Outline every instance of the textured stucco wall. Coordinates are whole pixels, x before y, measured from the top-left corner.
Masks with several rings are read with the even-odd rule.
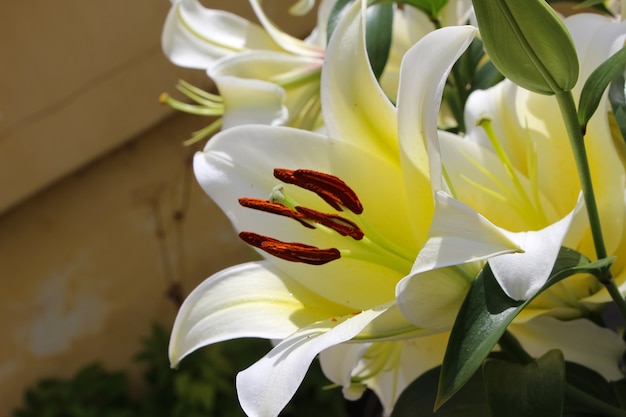
[[[179,282],[187,292],[213,272],[253,256],[232,230],[228,221],[197,185],[191,171],[190,157],[194,150],[182,146],[181,141],[189,131],[199,128],[207,121],[201,118],[177,115],[134,141],[10,211],[0,218],[0,274],[3,280],[0,295],[0,333],[3,337],[0,352],[0,415],[5,415],[20,402],[24,387],[45,376],[69,377],[89,361],[102,361],[109,369],[119,369],[130,365],[132,356],[140,347],[140,339],[148,335],[151,322],[158,321],[169,327],[177,309],[165,295],[171,284]]]

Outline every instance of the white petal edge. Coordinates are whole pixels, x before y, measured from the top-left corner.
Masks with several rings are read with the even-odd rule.
[[[248,368],[237,375],[237,389],[240,403],[245,413],[251,417],[276,417],[293,396],[301,383],[311,363],[318,354],[329,347],[348,341],[358,334],[365,326],[381,314],[385,312],[388,306],[382,306],[374,309],[363,311],[358,314],[345,317],[339,317],[314,324],[306,328],[301,329],[281,342],[264,357]]]
[[[624,351],[624,344],[619,335],[609,329],[598,326],[586,319],[580,319],[569,321],[563,321],[547,316],[541,316],[523,324],[512,324],[509,329],[519,340],[528,353],[535,357],[545,354],[548,350],[556,348],[562,350],[566,360],[577,363],[592,369],[599,373],[609,380],[618,380],[625,377],[619,367],[619,363]]]
[[[198,0],[178,0],[172,2],[172,6],[166,18],[161,37],[162,48],[165,54],[174,64],[184,67],[200,69],[207,69],[219,58],[248,49],[279,50],[279,46],[269,37],[261,27],[246,20],[237,15],[221,10],[206,9]]]
[[[189,353],[203,346],[226,340],[243,337],[258,337],[270,339],[284,338],[296,331],[299,327],[333,315],[342,310],[315,308],[315,296],[291,280],[282,276],[267,262],[252,262],[234,266],[219,272],[208,278],[191,292],[179,310],[172,331],[169,348],[170,363],[174,366]]]
[[[439,153],[437,121],[444,86],[449,72],[456,61],[469,45],[477,33],[477,29],[472,26],[455,26],[442,28],[426,35],[408,51],[402,62],[397,101],[399,138],[402,155],[423,175],[430,178],[434,191],[442,190],[441,161]]]
[[[575,213],[579,211],[582,206],[582,198],[579,198],[576,208],[569,213],[565,217],[541,230],[516,233],[503,232],[509,234],[510,239],[518,244],[524,252],[500,255],[490,259],[489,263],[496,279],[506,294],[514,300],[527,300],[536,294],[546,282],[553,267],[564,239],[568,232]]]

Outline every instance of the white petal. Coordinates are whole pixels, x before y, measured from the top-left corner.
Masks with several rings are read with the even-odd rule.
[[[203,346],[225,340],[242,337],[284,338],[301,327],[336,314],[344,314],[345,310],[337,307],[304,289],[297,283],[281,274],[267,262],[256,262],[239,265],[220,271],[206,280],[192,291],[179,310],[173,327],[169,350],[170,361],[174,367],[186,355]]]
[[[247,369],[239,373],[237,379],[237,387],[240,404],[248,416],[276,417],[295,393],[313,359],[322,351],[330,347],[349,340],[358,334],[367,324],[385,311],[385,306],[356,314],[317,323],[306,328],[301,329],[278,344],[270,353]]]
[[[283,89],[270,82],[229,76],[220,76],[213,78],[223,99],[224,109],[222,128],[224,130],[237,126],[249,124],[280,125],[286,122],[289,115],[287,109],[284,105],[285,93]]]
[[[407,158],[419,175],[431,179],[433,190],[441,190],[441,164],[438,141],[437,118],[443,90],[448,74],[458,58],[469,45],[478,30],[471,26],[444,27],[428,34],[407,52],[401,66],[400,84],[397,97],[399,136],[402,155]]]
[[[309,44],[282,31],[271,22],[263,10],[260,0],[250,0],[250,4],[261,24],[274,41],[286,51],[293,53],[297,55],[319,57],[324,56],[324,50],[317,46]]]
[[[411,227],[422,243],[426,241],[426,232],[433,216],[433,203],[431,198],[424,198],[423,194],[429,190],[441,190],[441,162],[438,142],[437,117],[443,89],[448,73],[456,60],[469,44],[475,35],[477,29],[468,25],[463,27],[450,27],[435,31],[427,35],[408,51],[402,63],[397,103],[398,109],[398,123],[401,159],[403,168],[404,182],[412,211],[420,214],[411,217]],[[424,193],[415,193],[419,189]]]
[[[624,374],[620,370],[619,363],[624,353],[624,343],[616,333],[606,328],[598,326],[586,319],[581,319],[569,321],[561,321],[548,316],[541,316],[521,325],[512,324],[510,330],[519,340],[525,349],[534,357],[538,357],[555,348],[562,350],[566,360],[577,363],[595,370],[609,380],[618,380],[624,378]]]
[[[439,191],[435,195],[435,213],[430,231],[430,238],[419,254],[413,266],[411,273],[412,275],[438,268],[482,260],[501,254],[519,251],[520,247],[499,228],[491,223],[481,215],[443,192]]]
[[[209,76],[214,79],[226,104],[224,125],[230,127],[235,124],[230,123],[230,108],[228,104],[237,108],[244,108],[253,115],[249,123],[255,123],[273,125],[285,124],[299,116],[303,108],[314,97],[319,97],[319,74],[321,70],[322,60],[317,58],[301,57],[281,52],[267,51],[250,51],[220,60],[208,71]],[[233,78],[245,79],[258,81],[238,82],[236,91],[240,92],[236,98],[236,104],[232,103],[233,97],[227,95],[233,89],[225,90],[224,79],[233,84]],[[299,77],[309,79],[309,81],[285,90],[280,86],[287,85]],[[255,88],[247,92],[245,88]]]
[[[223,131],[209,141],[204,153],[197,154],[194,160],[194,169],[199,183],[231,220],[238,231],[250,231],[286,242],[299,242],[323,248],[333,247],[348,250],[355,254],[320,266],[315,266],[285,261],[262,253],[287,274],[308,288],[340,304],[360,311],[393,299],[395,284],[409,271],[417,249],[412,235],[405,230],[409,215],[398,169],[388,161],[352,145],[310,132],[283,127],[243,126]],[[396,245],[401,257],[371,249],[371,257],[361,241],[316,229],[307,229],[292,219],[243,207],[238,204],[238,199],[244,197],[267,199],[275,186],[282,183],[273,176],[274,168],[298,169],[303,168],[329,173],[338,176],[355,191],[364,207],[363,214],[352,217],[371,239],[382,244]],[[283,184],[285,192],[301,205],[325,212],[332,212],[331,208],[314,193],[295,186]],[[345,211],[338,214],[350,216]]]
[[[403,315],[416,327],[436,331],[443,331],[451,328],[456,318],[457,313],[465,298],[477,271],[466,271],[462,268],[441,268],[407,277],[400,281],[396,287],[396,294],[398,306]]]
[[[315,0],[299,0],[293,5],[289,8],[289,13],[295,15],[300,16],[304,15],[310,11],[313,7],[315,3]]]
[[[384,415],[390,415],[394,405],[399,396],[407,386],[423,373],[441,364],[449,335],[447,332],[422,337],[390,342],[377,342],[369,344],[347,344],[334,346],[320,353],[320,362],[325,375],[330,379],[344,387],[344,393],[357,393],[359,385],[352,383],[351,376],[360,381],[376,393],[384,407]]]
[[[219,10],[206,9],[196,0],[178,0],[173,2],[165,22],[162,35],[162,47],[165,53],[172,62],[180,66],[201,69],[207,69],[219,58],[248,49],[278,50],[279,46],[268,36],[262,28],[234,14]]]
[[[346,343],[333,346],[321,352],[319,356],[320,365],[325,376],[331,381],[343,387],[344,397],[350,401],[358,400],[361,396],[366,386],[363,386],[359,389],[354,389],[352,381],[352,375],[353,371],[357,366],[363,354],[371,345],[371,343]]]
[[[511,240],[517,243],[524,252],[508,254],[493,257],[488,261],[495,277],[506,294],[514,300],[527,300],[537,293],[547,280],[557,257],[563,241],[568,231],[575,212],[579,211],[582,206],[582,199],[579,199],[579,203],[576,208],[561,220],[541,230],[516,233],[506,232]]]
[[[321,91],[324,122],[330,135],[368,148],[392,161],[398,162],[396,120],[395,109],[382,90],[371,69],[367,55],[365,44],[365,11],[368,1],[362,0],[354,3],[340,20],[327,47],[325,64],[322,73],[322,84]]]

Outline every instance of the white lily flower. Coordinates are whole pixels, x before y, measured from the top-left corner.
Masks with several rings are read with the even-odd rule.
[[[426,143],[431,164],[428,169],[435,191],[435,215],[431,226],[430,237],[415,262],[411,275],[400,282],[397,288],[399,308],[414,325],[445,331],[450,329],[471,282],[461,274],[448,272],[450,268],[475,271],[475,261],[488,259],[494,275],[507,295],[516,300],[525,300],[534,296],[547,280],[561,245],[575,249],[592,259],[595,255],[584,208],[580,198],[581,190],[567,135],[554,98],[534,94],[505,81],[490,90],[473,93],[467,104],[467,126],[475,126],[463,137],[436,131],[434,114],[402,130],[402,118],[400,137],[413,130],[425,136],[425,140],[407,143],[407,157],[414,159],[416,143]],[[625,207],[626,172],[619,155],[624,151],[610,130],[608,101],[604,99],[588,126],[586,139],[607,247],[610,254],[623,253],[625,243]],[[556,318],[571,320],[586,316],[594,302],[607,302],[609,298],[598,282],[592,276],[580,276],[562,281],[537,297],[518,317],[511,328],[525,347],[542,339],[523,339],[530,334],[528,329],[547,321],[536,316],[548,314]],[[580,81],[574,92],[576,97],[590,72],[624,44],[626,25],[595,15],[577,15],[564,20],[574,40],[581,62]],[[611,346],[609,360],[602,362],[582,358],[580,353],[598,341],[591,339],[563,349],[566,359],[578,361],[599,371],[609,379],[619,374],[615,352],[623,352],[623,345],[611,331],[598,331],[598,336]],[[499,248],[500,242],[493,236],[477,235],[467,231],[467,225],[479,222],[489,224],[518,246],[519,252],[504,254]],[[611,269],[624,291],[626,272],[619,260]],[[591,324],[585,319],[569,322],[568,328],[587,329]],[[435,152],[441,152],[441,165],[432,165]],[[429,59],[427,51],[414,59],[421,61]],[[545,337],[543,347],[550,346],[551,339]],[[401,85],[400,94],[408,91]],[[419,108],[413,114],[424,114]],[[398,108],[404,104],[399,97]]]
[[[194,166],[199,183],[228,216],[244,241],[257,248],[265,260],[222,271],[194,290],[182,306],[173,329],[170,350],[172,365],[199,346],[236,337],[252,336],[276,339],[280,342],[264,358],[238,375],[237,384],[241,405],[249,416],[276,416],[296,391],[311,361],[323,351],[326,363],[344,354],[334,348],[345,342],[366,346],[350,373],[345,367],[339,378],[347,393],[355,394],[354,386],[365,384],[380,394],[388,414],[399,394],[412,379],[441,360],[443,336],[412,325],[400,314],[395,301],[395,285],[408,274],[421,245],[426,241],[432,213],[432,191],[428,178],[416,178],[424,186],[407,194],[407,184],[415,167],[402,165],[395,132],[396,112],[371,72],[365,49],[364,14],[366,0],[353,5],[337,27],[329,46],[322,79],[322,102],[328,136],[285,127],[241,126],[220,132],[195,159]],[[408,71],[405,76],[422,85],[442,84],[453,63],[467,46],[477,30],[472,27],[452,27],[425,41],[428,49],[437,44],[438,56],[424,70],[429,77],[415,77]],[[392,361],[382,367],[372,366],[372,351],[404,352],[401,363]],[[432,358],[401,370],[396,366],[407,362],[411,351],[430,351]],[[425,109],[435,97],[419,96]],[[483,233],[481,224],[474,231]]]
[[[205,69],[220,91],[218,97],[180,83],[178,89],[196,103],[192,105],[181,102],[166,94],[162,95],[162,102],[182,111],[203,115],[224,116],[220,120],[196,133],[188,142],[196,142],[221,128],[226,129],[237,125],[255,123],[271,125],[283,125],[317,131],[322,125],[320,102],[320,74],[327,42],[327,22],[336,0],[324,0],[319,3],[317,25],[306,39],[301,40],[283,32],[267,18],[258,0],[249,0],[261,27],[226,11],[206,9],[196,0],[176,0],[173,4],[163,31],[163,48],[167,56],[177,65],[194,68]],[[410,46],[434,29],[432,22],[420,11],[408,6],[395,11],[391,51],[380,81],[388,96],[395,97],[401,59]],[[465,20],[471,5],[467,0],[453,0],[444,10],[443,22],[455,22]],[[299,14],[310,10],[313,2],[302,0],[294,5],[292,12]]]

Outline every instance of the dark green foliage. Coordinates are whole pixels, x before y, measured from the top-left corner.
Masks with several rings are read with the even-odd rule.
[[[160,326],[153,326],[151,335],[143,341],[142,349],[134,359],[144,366],[143,374],[144,384],[138,392],[131,391],[127,371],[107,371],[98,364],[89,364],[68,380],[45,378],[25,392],[23,406],[13,412],[13,417],[229,417],[245,416],[238,403],[235,388],[235,378],[238,371],[244,369],[265,354],[271,347],[267,340],[245,339],[229,341],[210,346],[193,353],[184,359],[177,370],[170,369],[167,353],[169,334]],[[309,417],[318,416],[321,409],[326,417],[347,417],[346,409],[340,388],[325,390],[321,388],[329,384],[316,361],[311,368],[299,391],[281,416],[286,417]]]

